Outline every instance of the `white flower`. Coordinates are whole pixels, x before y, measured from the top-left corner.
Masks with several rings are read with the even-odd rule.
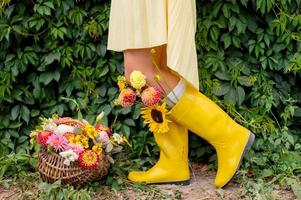
[[[57,129],[57,124],[54,123],[52,119],[49,119],[45,120],[45,121],[42,126],[43,130],[48,131],[55,132]]]
[[[79,156],[72,150],[71,149],[63,152],[60,152],[59,155],[61,155],[64,159],[65,157],[64,163],[65,165],[70,166],[70,162],[73,162],[78,159]]]
[[[122,144],[123,142],[124,141],[122,136],[116,133],[115,132],[112,136],[113,141],[114,141],[118,144]]]
[[[60,135],[61,135],[68,132],[73,133],[74,133],[75,128],[71,126],[63,124],[60,125],[56,127],[58,128],[54,131],[55,134]]]

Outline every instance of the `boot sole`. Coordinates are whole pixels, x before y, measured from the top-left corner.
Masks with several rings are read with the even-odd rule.
[[[250,135],[247,143],[245,147],[242,155],[240,159],[240,161],[235,173],[229,181],[222,187],[221,188],[227,187],[230,182],[236,177],[237,173],[240,168],[242,161],[245,156],[245,155],[250,148],[254,142],[255,138],[255,135],[250,131],[249,130]]]
[[[148,183],[148,185],[166,185],[164,184],[168,185],[166,184],[179,185],[183,185],[181,186],[189,185],[190,184],[190,180],[185,180],[187,181],[181,181],[167,182],[162,182],[152,183]]]

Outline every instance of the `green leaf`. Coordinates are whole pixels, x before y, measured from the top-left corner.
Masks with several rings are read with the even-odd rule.
[[[55,53],[51,53],[44,58],[45,64],[48,65],[54,62],[55,60],[60,61],[61,55],[59,52],[53,52]]]
[[[11,111],[11,119],[14,120],[19,116],[20,110],[20,105],[15,105]]]
[[[28,125],[30,117],[30,112],[28,108],[26,106],[22,105],[21,108],[20,112],[22,120],[23,119]]]
[[[237,98],[238,105],[241,105],[242,103],[245,99],[245,92],[243,88],[239,86],[238,86],[236,90],[237,91],[237,95],[238,99]]]
[[[228,72],[219,71],[215,73],[215,76],[221,80],[225,80],[230,81],[231,80],[231,76],[229,72]]]
[[[223,83],[219,86],[221,87],[219,87],[212,92],[217,96],[222,96],[228,93],[231,87],[228,83]]]

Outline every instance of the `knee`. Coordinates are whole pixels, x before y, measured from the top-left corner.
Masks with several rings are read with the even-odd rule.
[[[149,53],[149,51],[145,49],[141,49],[137,50],[126,50],[124,53],[124,72],[127,80],[128,82],[130,78],[130,74],[135,70],[140,71],[146,76],[151,76],[154,70],[153,67],[151,59]]]
[[[131,80],[130,79],[130,74],[131,74],[133,70],[130,66],[131,65],[126,64],[126,61],[124,64],[124,74],[127,81]]]

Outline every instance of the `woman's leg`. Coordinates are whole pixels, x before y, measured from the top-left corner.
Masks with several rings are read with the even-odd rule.
[[[217,152],[218,166],[217,175],[215,181],[215,185],[218,187],[223,187],[232,179],[238,169],[246,151],[252,145],[254,138],[254,134],[253,134],[245,128],[238,124],[232,119],[217,105],[201,93],[189,83],[185,83],[185,90],[175,105],[171,110],[171,116],[172,120],[189,129],[213,145]],[[149,49],[141,50],[125,52],[126,65],[126,74],[137,69],[143,72],[148,78],[148,83],[153,86],[157,84],[154,80],[153,77],[158,74],[151,61],[149,54]],[[163,53],[164,47],[162,46],[155,49],[158,53],[156,56],[157,63],[160,63],[161,67],[161,73],[162,79],[166,80],[167,84],[163,81],[161,81],[166,95],[167,94],[172,91],[176,90],[179,81],[179,77],[167,69],[165,58]]]
[[[128,176],[129,180],[136,182],[155,183],[164,183],[185,184],[189,183],[190,176],[188,164],[188,130],[175,122],[172,122],[169,126],[169,131],[163,134],[159,133],[154,133],[155,140],[160,150],[160,156],[158,161],[152,168],[145,172],[137,171],[130,172]],[[152,61],[152,57],[150,52],[151,48],[143,49],[132,49],[124,51],[125,75],[127,80],[129,81],[131,72],[135,70],[141,71],[146,76],[147,84],[168,92],[176,85],[179,80],[178,76],[170,72],[166,66],[166,45],[153,48],[157,51],[154,56],[155,61],[160,68],[159,70],[155,67]],[[160,87],[154,77],[159,74],[164,81],[160,81]]]
[[[156,68],[152,61],[152,57],[150,52],[151,48],[137,49],[129,49],[124,51],[124,56],[125,76],[128,81],[132,71],[136,70],[140,71],[146,76],[147,84],[151,86],[154,86],[161,90],[166,94],[167,94],[176,86],[179,81],[179,77],[174,73],[172,73],[170,69],[166,66],[166,45],[161,45],[163,46],[154,47],[155,51],[154,58],[155,61],[158,65],[160,69]],[[157,74],[161,77],[162,81],[160,81],[160,87],[155,79],[154,79]]]

